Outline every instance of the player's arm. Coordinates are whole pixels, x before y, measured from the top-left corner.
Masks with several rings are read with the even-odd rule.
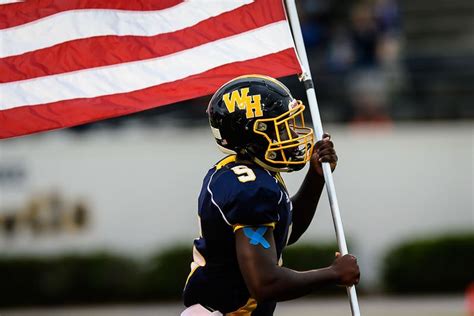
[[[273,229],[265,226],[258,226],[256,227],[247,227],[241,228],[236,231],[236,248],[239,267],[251,295],[255,299],[260,302],[269,300],[274,301],[282,301],[297,298],[305,295],[316,289],[320,288],[327,285],[336,284],[349,286],[358,283],[360,275],[358,266],[356,260],[352,255],[338,256],[331,266],[321,269],[299,272],[283,267],[277,266],[277,258],[275,244],[273,236]]]
[[[338,158],[335,151],[333,142],[330,139],[330,134],[323,134],[323,140],[316,142],[310,162],[310,167],[299,190],[291,199],[293,206],[293,223],[292,232],[288,244],[296,242],[309,226],[313,218],[325,183],[321,163],[324,162],[329,162],[331,165],[331,169],[334,170],[336,166]]]

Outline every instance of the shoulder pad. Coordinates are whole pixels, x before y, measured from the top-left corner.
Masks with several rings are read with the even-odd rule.
[[[281,199],[282,192],[275,178],[264,169],[247,165],[239,164],[230,164],[224,168],[216,170],[209,187],[212,191],[215,202],[219,205],[227,220],[230,224],[260,225],[278,221],[278,203]]]

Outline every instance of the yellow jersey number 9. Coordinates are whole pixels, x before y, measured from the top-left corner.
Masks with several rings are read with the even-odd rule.
[[[239,181],[243,183],[256,180],[256,176],[252,169],[244,165],[241,165],[233,167],[230,169],[236,174]]]

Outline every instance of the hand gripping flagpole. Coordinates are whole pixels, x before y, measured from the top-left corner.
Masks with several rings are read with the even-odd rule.
[[[299,59],[303,67],[303,72],[300,79],[305,85],[307,95],[312,119],[317,139],[321,141],[323,134],[322,124],[314,87],[312,79],[308,60],[302,35],[295,0],[285,0],[289,16],[289,20],[293,34]],[[329,163],[323,163],[322,166],[334,224],[339,249],[342,255],[348,254],[348,251],[338,204],[335,187],[330,165]],[[360,316],[360,311],[355,286],[351,286],[347,288],[352,314],[354,316]]]

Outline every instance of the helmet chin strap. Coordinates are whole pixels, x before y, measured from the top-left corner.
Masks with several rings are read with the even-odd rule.
[[[253,161],[257,164],[266,169],[273,172],[291,172],[295,170],[290,169],[292,168],[286,167],[278,168],[271,166],[267,164],[261,160],[255,157],[253,157]]]
[[[275,172],[287,172],[287,173],[295,171],[302,169],[304,165],[300,168],[294,168],[287,166],[277,167],[269,165],[268,163],[256,157],[257,156],[251,152],[253,151],[249,148],[245,148],[241,150],[240,154],[243,156],[248,157],[251,161],[264,168],[270,171]]]
[[[238,153],[230,149],[224,147],[218,144],[217,143],[218,148],[223,152],[227,154],[235,154],[240,155],[244,158],[249,158],[247,159],[266,169],[273,172],[286,172],[288,173],[302,169],[304,166],[300,168],[291,168],[287,166],[278,168],[270,165],[263,161],[259,159],[246,148],[239,151],[241,152]]]

